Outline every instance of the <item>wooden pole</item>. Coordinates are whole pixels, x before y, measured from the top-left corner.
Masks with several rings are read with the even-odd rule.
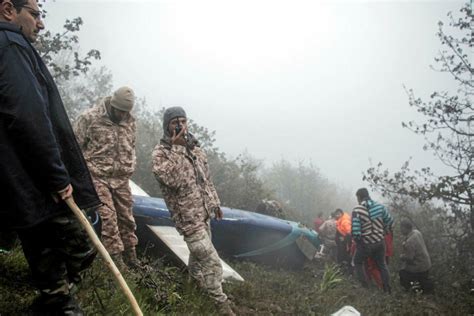
[[[144,316],[135,298],[122,275],[111,258],[109,254],[97,236],[93,228],[89,222],[86,217],[76,204],[72,197],[65,200],[66,203],[72,211],[75,214],[79,221],[86,231],[94,245],[104,259],[106,264],[112,272],[115,278],[119,284],[130,303],[134,312],[138,316]]]

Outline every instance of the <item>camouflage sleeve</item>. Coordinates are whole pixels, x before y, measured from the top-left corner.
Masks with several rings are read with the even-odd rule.
[[[74,132],[79,145],[83,152],[87,147],[87,146],[89,139],[87,134],[87,130],[89,125],[89,123],[85,115],[81,114],[77,119],[74,125]]]
[[[167,157],[169,156],[165,153],[160,145],[155,147],[155,148],[152,154],[153,160],[152,170],[155,177],[160,184],[168,187],[172,189],[177,189],[179,183],[177,177],[178,174],[176,168],[176,164]]]
[[[219,198],[216,190],[211,177],[208,163],[207,159],[207,155],[202,151],[202,155],[204,164],[205,171],[204,169],[205,175],[209,183],[209,187],[212,192],[215,202],[219,207],[220,205],[220,200]]]
[[[219,207],[221,203],[214,185],[211,178],[210,180],[209,178],[209,183],[211,190],[212,190],[215,201],[215,202]]]
[[[132,144],[133,152],[132,161],[133,169],[135,170],[137,162],[136,151],[136,123],[134,123],[133,128],[133,133]]]

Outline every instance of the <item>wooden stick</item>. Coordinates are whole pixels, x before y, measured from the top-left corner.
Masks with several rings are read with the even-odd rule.
[[[122,275],[111,258],[109,254],[97,236],[94,230],[84,214],[79,208],[72,197],[65,200],[66,203],[72,211],[76,216],[83,227],[86,231],[94,245],[104,259],[106,264],[112,272],[115,278],[119,284],[130,303],[134,312],[138,316],[144,316],[134,296],[128,286]]]

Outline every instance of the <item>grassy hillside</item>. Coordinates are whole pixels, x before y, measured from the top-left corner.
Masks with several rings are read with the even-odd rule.
[[[468,315],[474,312],[474,297],[461,287],[457,288],[437,283],[437,293],[432,296],[418,296],[405,293],[398,285],[395,273],[392,271],[393,295],[386,295],[374,288],[367,290],[359,287],[353,278],[342,276],[334,265],[321,262],[309,262],[302,270],[292,271],[262,266],[247,262],[230,261],[231,265],[246,279],[245,283],[225,283],[225,290],[234,302],[234,308],[238,315],[329,315],[345,305],[352,305],[364,315]],[[148,259],[149,269],[134,273],[128,272],[124,274],[146,315],[215,315],[214,305],[197,290],[184,269],[177,268],[163,259]],[[92,268],[85,273],[84,280],[77,294],[80,302],[87,315],[131,315],[130,308],[101,260],[96,260]],[[16,248],[8,254],[0,254],[0,315],[18,315],[24,313],[35,296],[34,290],[29,284],[29,270],[20,249]]]

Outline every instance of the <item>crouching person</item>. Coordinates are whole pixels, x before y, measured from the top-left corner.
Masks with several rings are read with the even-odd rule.
[[[418,230],[414,229],[410,220],[406,219],[402,219],[400,226],[402,234],[405,238],[402,245],[402,252],[400,255],[400,260],[402,264],[401,269],[399,272],[400,284],[407,290],[411,289],[416,292],[421,291],[426,294],[432,293],[434,289],[434,286],[428,275],[431,267],[431,260],[422,235]]]
[[[214,217],[219,220],[223,216],[220,206],[220,202],[209,174],[207,159],[206,155],[201,149],[197,140],[187,131],[187,120],[185,111],[180,107],[171,107],[165,111],[163,119],[163,127],[164,135],[159,144],[155,148],[153,154],[153,172],[160,185],[167,206],[170,211],[177,230],[184,238],[190,251],[188,268],[190,274],[215,302],[220,313],[224,315],[234,315],[227,298],[222,289],[222,266],[218,255],[211,241],[210,220]]]

